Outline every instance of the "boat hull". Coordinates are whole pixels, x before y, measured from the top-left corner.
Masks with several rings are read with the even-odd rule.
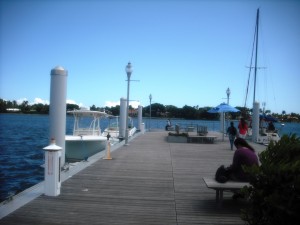
[[[259,137],[257,139],[257,143],[267,145],[269,145],[271,141],[276,142],[278,142],[280,139],[279,135],[276,133],[266,133],[263,135],[259,135]]]
[[[276,132],[267,132],[265,128],[263,128],[262,127],[261,132],[258,136],[256,142],[260,144],[267,145],[272,141],[274,142],[278,142],[280,139],[280,137],[278,133]],[[250,140],[252,137],[252,130],[250,127],[247,134]]]
[[[66,161],[69,162],[79,161],[86,160],[93,155],[102,151],[105,150],[107,140],[105,137],[99,136],[66,136],[65,143],[65,153]]]

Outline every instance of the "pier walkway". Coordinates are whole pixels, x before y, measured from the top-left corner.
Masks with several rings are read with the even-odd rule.
[[[235,201],[231,199],[232,193],[224,193],[223,207],[219,207],[215,200],[215,191],[207,188],[202,179],[203,177],[214,176],[217,167],[222,164],[230,165],[234,151],[230,150],[229,143],[226,138],[224,142],[217,141],[213,144],[171,143],[166,142],[167,132],[160,131],[158,132],[148,132],[133,139],[128,146],[122,146],[111,153],[113,160],[99,160],[84,169],[62,183],[61,194],[56,197],[49,197],[42,195],[0,220],[0,224],[10,225],[33,224],[43,225],[58,224],[74,225],[79,224],[119,224],[123,225],[130,224],[142,225],[151,224],[167,225],[218,224],[245,224],[240,218],[240,209],[246,206],[246,202],[241,200]],[[256,149],[263,150],[264,146],[252,144]]]

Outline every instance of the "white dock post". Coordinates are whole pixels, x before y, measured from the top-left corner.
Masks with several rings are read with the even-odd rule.
[[[121,138],[125,138],[126,126],[126,109],[127,103],[125,98],[121,98],[120,101],[120,116],[119,133],[119,137]]]
[[[62,148],[56,145],[54,139],[52,139],[50,145],[44,148],[45,152],[45,174],[44,172],[45,185],[44,189],[45,195],[50,196],[58,196],[60,193],[61,182],[60,173],[61,152]]]
[[[142,120],[142,107],[140,104],[138,107],[138,130],[141,131],[142,129],[141,130]]]
[[[62,66],[58,66],[51,70],[51,75],[50,98],[50,108],[49,112],[50,118],[50,135],[49,139],[55,138],[57,144],[62,147],[61,167],[65,165],[65,145],[66,123],[66,104],[67,76],[68,72]]]
[[[145,132],[145,123],[141,123],[140,133],[141,132],[143,135]]]
[[[224,133],[225,131],[224,126],[225,128],[224,121],[224,117],[225,119],[224,114],[224,112],[221,112],[220,115],[220,131],[222,134],[222,141],[224,141]]]
[[[259,102],[255,102],[254,104],[253,102],[253,107],[252,124],[252,141],[256,143],[257,141],[258,136],[259,138],[259,110],[260,106]]]

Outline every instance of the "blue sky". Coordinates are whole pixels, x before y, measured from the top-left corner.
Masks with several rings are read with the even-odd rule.
[[[185,105],[202,107],[215,106],[226,101],[226,88],[231,88],[230,106],[244,106],[249,64],[255,27],[256,11],[260,7],[260,28],[258,60],[258,66],[267,68],[258,70],[256,101],[266,102],[266,109],[280,113],[284,110],[288,113],[300,113],[299,89],[300,79],[299,69],[300,61],[300,1],[294,0],[243,0],[201,0],[145,0],[141,1],[135,0],[61,0],[0,0],[0,98],[7,100],[27,100],[31,103],[38,102],[48,103],[50,96],[50,70],[58,65],[68,70],[67,101],[85,106],[95,105],[101,107],[118,103],[121,97],[127,97],[127,88],[125,68],[129,60],[134,68],[131,79],[140,81],[130,83],[130,99],[144,106],[149,105],[149,95],[152,94],[152,102],[181,107]],[[246,106],[251,108],[253,99],[253,86],[252,84]]]

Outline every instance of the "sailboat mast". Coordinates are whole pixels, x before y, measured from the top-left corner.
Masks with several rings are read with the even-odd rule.
[[[256,86],[257,69],[257,61],[258,45],[258,38],[259,22],[259,7],[257,10],[256,25],[256,43],[255,58],[254,76],[254,90],[253,101],[253,105],[255,102]]]

